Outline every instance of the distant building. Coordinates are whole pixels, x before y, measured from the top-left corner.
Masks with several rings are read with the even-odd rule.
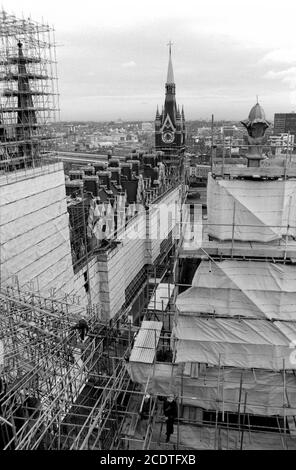
[[[276,113],[274,116],[274,135],[282,134],[287,133],[289,132],[295,136],[296,134],[296,112],[291,112],[293,113]]]
[[[197,129],[197,133],[199,137],[205,137],[211,135],[211,127],[202,127]]]
[[[221,129],[221,134],[224,134],[224,137],[234,137],[235,133],[235,132],[237,129],[237,127],[235,126],[222,126]]]
[[[272,150],[275,155],[279,155],[288,151],[289,150],[291,151],[294,147],[295,136],[292,134],[284,133],[280,133],[282,134],[271,136],[269,137],[270,145],[271,143]]]
[[[141,126],[142,131],[145,132],[152,132],[153,130],[153,126],[151,122],[143,122]]]

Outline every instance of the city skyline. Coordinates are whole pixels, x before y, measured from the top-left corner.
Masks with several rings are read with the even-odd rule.
[[[283,0],[280,10],[278,3],[249,1],[248,4],[235,2],[231,0],[220,2],[213,0],[205,4],[188,0],[181,7],[179,2],[166,0],[160,3],[153,0],[146,5],[129,0],[123,4],[115,0],[105,3],[86,0],[82,9],[77,1],[71,2],[71,10],[68,2],[54,0],[49,4],[42,4],[32,0],[10,0],[9,5],[2,5],[11,13],[40,20],[44,17],[54,26],[56,33],[61,115],[61,120],[82,120],[105,121],[118,119],[129,120],[154,120],[156,105],[163,102],[168,59],[167,43],[170,39],[173,43],[172,53],[178,103],[184,104],[187,120],[209,119],[213,112],[217,120],[239,120],[245,118],[258,94],[267,116],[272,121],[274,112],[290,112],[296,109],[296,49],[293,36],[293,20],[296,7],[291,0]]]

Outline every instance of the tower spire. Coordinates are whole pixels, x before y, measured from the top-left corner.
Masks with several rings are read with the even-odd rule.
[[[160,117],[158,105],[157,106],[156,115],[156,119],[160,119]]]
[[[171,53],[171,47],[173,44],[170,40],[168,44],[167,44],[169,47],[169,59],[168,68],[167,79],[166,83],[169,84],[174,84],[174,78],[172,62]]]
[[[168,155],[177,153],[184,150],[185,138],[185,125],[184,120],[182,123],[182,117],[180,108],[177,106],[175,89],[176,89],[173,70],[172,59],[172,43],[170,40],[167,45],[169,48],[169,57],[167,74],[167,78],[165,86],[165,100],[160,117],[156,113],[155,126],[155,148],[164,152]]]

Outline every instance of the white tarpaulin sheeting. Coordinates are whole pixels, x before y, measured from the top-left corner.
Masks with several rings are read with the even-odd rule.
[[[148,377],[150,378],[147,389],[149,393],[162,395],[164,396],[173,393],[177,395],[182,395],[182,401],[183,405],[198,407],[208,410],[213,410],[237,412],[239,399],[240,385],[242,380],[241,402],[245,401],[245,394],[247,391],[246,413],[267,416],[278,415],[282,416],[284,412],[283,407],[283,375],[278,372],[258,370],[242,370],[224,368],[219,371],[218,367],[206,368],[205,372],[198,377],[192,377],[185,375],[181,376],[182,364],[179,367],[164,363],[156,363],[155,366],[136,362],[125,364],[133,381],[146,386]],[[286,373],[286,388],[290,406],[285,408],[285,415],[296,415],[296,377],[291,373]],[[217,387],[218,381],[219,375],[219,393]]]
[[[0,179],[0,230],[1,234],[0,245],[1,261],[0,259],[2,281],[9,283],[17,281],[20,286],[29,290],[38,290],[46,296],[52,295],[53,290],[57,296],[74,293],[74,280],[69,233],[69,218],[67,209],[63,165],[51,163],[39,169],[34,168],[18,173],[19,181],[14,181],[14,174],[8,174],[6,184]]]
[[[289,320],[296,320],[296,270],[294,266],[264,262],[225,260],[221,262],[202,261],[195,274],[190,288],[177,297],[177,307],[180,313],[192,314],[201,313],[213,313],[217,315],[224,315]]]
[[[284,363],[286,369],[295,369],[295,364],[290,361],[292,351],[290,347],[291,339],[296,337],[296,323],[286,322],[283,330],[281,322],[271,322],[264,320],[241,320],[230,318],[226,319],[202,318],[180,315],[178,321],[173,330],[173,338],[176,342],[176,363],[185,362],[200,362],[215,365],[219,364],[225,366],[244,368],[259,368],[277,370],[283,369]]]
[[[220,362],[221,365],[246,368],[261,368],[274,370],[295,368],[295,364],[291,362],[291,355],[296,335],[296,271],[294,266],[264,262],[225,260],[221,262],[202,261],[193,278],[192,287],[178,296],[177,305],[179,315],[173,331],[176,350],[176,362],[200,362],[216,365]]]
[[[152,310],[163,311],[167,308],[168,303],[172,295],[174,290],[174,286],[173,284],[163,283],[159,283],[151,299],[147,308],[148,310]]]
[[[282,180],[268,181],[240,180],[214,179],[209,173],[207,192],[208,224],[208,234],[220,240],[230,240],[234,234],[234,240],[249,241],[268,242],[279,239],[282,235],[287,233],[287,225],[290,224],[288,234],[296,236],[296,180]]]

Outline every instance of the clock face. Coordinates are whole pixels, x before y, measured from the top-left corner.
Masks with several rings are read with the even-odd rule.
[[[174,140],[174,134],[171,132],[165,132],[164,134],[163,132],[162,138],[163,142],[168,143],[172,143]]]

